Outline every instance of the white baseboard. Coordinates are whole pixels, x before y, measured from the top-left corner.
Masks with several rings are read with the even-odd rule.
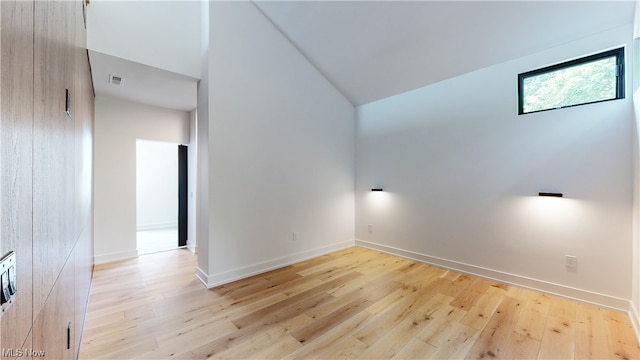
[[[393,247],[356,239],[355,244],[360,247],[366,248],[424,263],[469,274],[480,277],[538,291],[558,296],[628,313],[630,304],[629,300],[562,285],[495,270],[436,257],[400,249]]]
[[[209,277],[200,267],[196,267],[196,275],[195,273],[196,278],[202,282],[205,287],[209,288],[208,284],[209,282]]]
[[[177,228],[179,223],[175,222],[165,222],[163,223],[157,223],[139,224],[136,226],[136,230],[139,231],[164,230],[162,229]]]
[[[133,250],[135,251],[130,251],[114,253],[99,255],[94,256],[94,264],[96,265],[125,260],[136,258],[140,255],[137,250]]]
[[[186,248],[192,252],[192,253],[197,254],[197,245],[189,241],[187,241]]]
[[[343,242],[286,256],[227,271],[211,275],[204,273],[199,267],[196,272],[196,276],[207,288],[211,288],[266,272],[330,253],[355,246],[354,240],[349,240]]]

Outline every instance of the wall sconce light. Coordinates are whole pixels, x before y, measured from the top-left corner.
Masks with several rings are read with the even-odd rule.
[[[371,191],[377,192],[381,192],[384,190],[381,188],[372,188]]]
[[[538,196],[553,197],[563,197],[563,194],[561,193],[557,193],[543,192],[539,192]]]

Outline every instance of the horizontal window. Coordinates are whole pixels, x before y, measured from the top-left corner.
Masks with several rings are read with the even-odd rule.
[[[624,48],[620,48],[524,73],[518,75],[519,107],[519,114],[524,114],[541,111],[599,102],[624,98]]]

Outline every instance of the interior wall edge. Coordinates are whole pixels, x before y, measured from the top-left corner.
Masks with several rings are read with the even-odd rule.
[[[208,288],[209,278],[210,277],[206,274],[208,273],[199,267],[201,266],[197,266],[195,275],[196,279],[200,281],[204,286]]]
[[[640,343],[640,317],[637,309],[633,301],[629,301],[629,309],[627,312],[628,314],[635,333],[638,340]]]
[[[189,241],[188,240],[186,247],[186,248],[194,254],[198,254],[197,245]]]
[[[566,286],[541,280],[495,270],[432,256],[363,240],[355,239],[356,246],[385,253],[434,266],[452,270],[475,276],[516,286],[572,300],[590,304],[606,308],[625,312],[629,311],[630,299],[625,299],[581,289]]]

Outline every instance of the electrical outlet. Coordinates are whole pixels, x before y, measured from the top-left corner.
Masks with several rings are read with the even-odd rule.
[[[370,234],[373,233],[373,226],[372,224],[368,224],[368,231]]]
[[[577,257],[575,256],[569,255],[565,255],[565,266],[568,268],[576,268],[577,266]]]
[[[292,241],[296,241],[297,239],[297,235],[298,234],[294,233],[292,235]]]

